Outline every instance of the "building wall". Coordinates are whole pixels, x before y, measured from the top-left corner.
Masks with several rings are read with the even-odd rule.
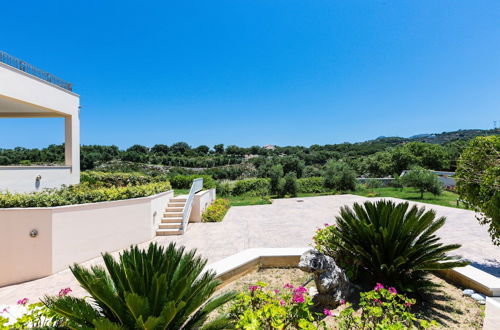
[[[201,191],[195,194],[193,201],[189,222],[201,222],[201,215],[210,204],[215,200],[216,196],[216,189],[208,189],[210,190]]]
[[[173,196],[173,190],[152,196],[119,201],[45,208],[22,208],[0,209],[0,282],[0,286],[12,284],[47,276],[64,269],[74,263],[80,263],[100,256],[102,252],[112,252],[152,239],[155,234],[156,227],[169,199]],[[29,234],[32,229],[38,230],[38,237],[32,238]]]
[[[58,188],[62,185],[74,184],[79,182],[79,178],[75,177],[71,172],[71,168],[67,166],[42,167],[30,166],[0,166],[0,191],[19,192],[25,192],[40,191],[47,188]],[[41,177],[39,181],[36,180],[39,175]]]

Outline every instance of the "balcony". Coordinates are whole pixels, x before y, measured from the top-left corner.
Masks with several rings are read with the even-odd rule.
[[[43,80],[47,82],[60,87],[69,91],[72,91],[72,84],[61,79],[49,73],[39,69],[28,63],[6,53],[0,50],[0,62],[12,67]]]

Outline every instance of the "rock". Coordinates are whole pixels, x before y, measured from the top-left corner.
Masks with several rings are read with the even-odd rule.
[[[470,289],[465,289],[464,291],[463,289],[463,294],[467,296],[470,296],[475,293],[474,290]]]
[[[335,307],[339,305],[341,300],[346,298],[349,294],[350,285],[344,270],[337,266],[334,259],[319,252],[319,251],[313,249],[306,252],[300,257],[299,268],[304,271],[313,274],[318,294],[313,297],[313,301],[324,306],[328,306]]]
[[[473,293],[470,297],[477,301],[479,302],[484,301],[485,301],[485,296],[481,294],[477,293]]]

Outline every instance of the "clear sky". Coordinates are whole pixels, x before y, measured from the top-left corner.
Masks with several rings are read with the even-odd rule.
[[[124,148],[136,143],[150,146],[185,141],[192,145],[224,143],[244,146],[270,144],[287,145],[304,145],[362,141],[380,136],[404,136],[469,128],[492,128],[494,119],[500,121],[500,1],[422,0],[373,1],[335,0],[118,1],[7,1],[2,3],[0,13],[0,49],[73,83],[75,92],[81,95],[81,144],[114,144]],[[0,124],[0,147],[39,147],[63,142],[63,123],[61,119],[1,119]]]

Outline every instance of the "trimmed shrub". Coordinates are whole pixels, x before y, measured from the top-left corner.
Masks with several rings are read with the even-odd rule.
[[[138,172],[132,172],[128,173],[122,172],[111,172],[89,171],[85,171],[80,174],[80,179],[81,183],[88,183],[89,185],[101,187],[120,187],[142,185],[151,183],[156,182],[168,181],[168,179],[165,175],[161,176],[152,176],[148,175]]]
[[[324,178],[320,177],[309,177],[305,178],[301,178],[297,180],[297,189],[298,193],[319,193],[327,191],[324,186]]]
[[[102,188],[96,188],[85,183],[64,188],[24,194],[18,193],[6,193],[0,194],[0,208],[27,207],[47,207],[80,204],[119,200],[149,196],[170,190],[172,186],[167,182],[160,182],[158,183],[151,183],[143,185],[122,187]]]
[[[271,167],[269,175],[270,179],[270,193],[273,194],[279,194],[280,191],[282,187],[280,185],[280,181],[283,176],[283,167],[280,163]]]
[[[171,184],[174,189],[190,189],[191,186],[194,179],[201,178],[203,178],[203,187],[207,189],[215,188],[216,187],[216,183],[214,179],[210,176],[208,175],[176,175],[170,179]]]
[[[209,206],[207,208],[202,214],[202,221],[205,222],[218,222],[222,221],[229,208],[230,208],[230,204],[229,200],[220,198],[218,199],[217,199]]]
[[[284,179],[283,188],[281,192],[280,191],[280,195],[285,196],[287,195],[293,197],[297,196],[297,178],[295,172],[290,172],[285,175]]]
[[[232,192],[232,186],[230,182],[224,182],[216,181],[216,191],[218,196],[227,197],[225,196],[230,196]]]
[[[254,178],[248,179],[240,180],[236,182],[232,191],[232,195],[235,196],[245,195],[250,196],[260,196],[269,194],[269,179],[261,178]]]

